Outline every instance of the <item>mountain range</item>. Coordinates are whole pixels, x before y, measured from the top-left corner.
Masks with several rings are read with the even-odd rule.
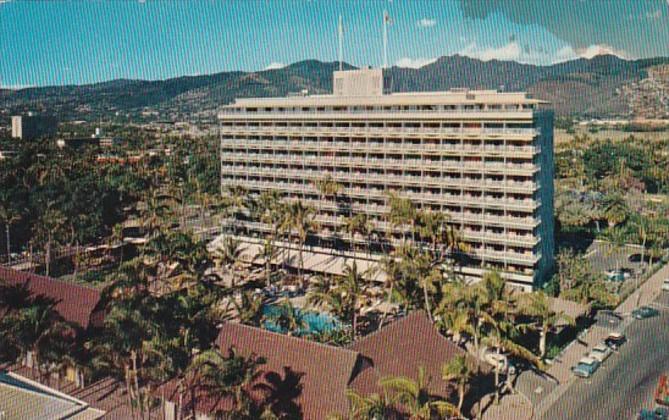
[[[549,101],[558,115],[570,115],[584,117],[613,117],[663,114],[667,109],[637,109],[639,103],[662,108],[666,101],[634,101],[632,96],[667,96],[669,80],[655,80],[651,83],[643,83],[646,79],[660,75],[669,75],[669,58],[627,60],[611,55],[602,55],[589,59],[580,59],[547,66],[542,66],[495,60],[486,61],[455,55],[440,58],[434,62],[417,69],[393,67],[384,71],[387,88],[394,92],[443,90],[458,87],[477,89],[498,89],[508,91],[527,91],[535,97]],[[338,63],[307,60],[289,65],[283,68],[253,72],[223,72],[209,75],[189,76],[153,81],[123,79],[95,84],[29,88],[18,90],[0,89],[0,113],[9,114],[33,111],[58,115],[61,119],[87,119],[98,118],[117,112],[124,115],[157,115],[161,119],[171,119],[213,116],[219,107],[237,97],[264,96],[282,96],[292,92],[307,90],[311,93],[329,93],[332,88],[332,72],[338,68]],[[645,91],[636,93],[637,86],[645,86]],[[346,69],[355,68],[348,64],[343,64]],[[659,86],[648,91],[647,86]]]

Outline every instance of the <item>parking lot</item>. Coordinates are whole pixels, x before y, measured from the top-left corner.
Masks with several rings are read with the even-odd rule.
[[[610,270],[619,269],[628,269],[634,272],[638,272],[647,265],[640,261],[641,254],[641,247],[637,245],[627,245],[619,249],[607,242],[601,241],[594,241],[586,251],[585,256],[595,271],[605,273]]]

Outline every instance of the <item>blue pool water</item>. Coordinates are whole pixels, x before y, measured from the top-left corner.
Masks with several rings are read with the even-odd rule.
[[[317,334],[340,329],[342,326],[341,322],[334,317],[328,314],[296,309],[303,318],[306,324],[306,328],[301,328],[295,332],[298,335]],[[274,323],[271,318],[276,315],[282,310],[278,305],[265,305],[263,308],[263,313],[268,320],[263,321],[263,327],[270,331],[282,333],[286,333],[285,330]]]

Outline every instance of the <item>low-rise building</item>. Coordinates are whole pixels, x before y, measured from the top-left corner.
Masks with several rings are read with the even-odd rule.
[[[456,356],[466,354],[463,350],[439,334],[424,312],[418,311],[391,323],[378,331],[360,339],[345,349],[236,323],[226,323],[222,328],[216,342],[218,349],[225,355],[232,349],[244,356],[255,355],[264,358],[266,362],[261,368],[261,376],[249,387],[253,398],[260,402],[277,397],[256,390],[279,387],[283,404],[275,409],[275,414],[289,418],[322,419],[332,414],[346,414],[350,405],[345,393],[350,389],[362,394],[383,393],[378,384],[380,378],[391,376],[404,376],[416,379],[419,367],[423,367],[432,379],[429,385],[431,395],[446,398],[453,390],[450,384],[441,379],[441,366]],[[234,408],[231,396],[213,394],[193,383],[183,383],[178,379],[173,379],[158,389],[155,394],[163,399],[166,420],[180,418],[179,413],[190,413],[194,412],[202,418]]]

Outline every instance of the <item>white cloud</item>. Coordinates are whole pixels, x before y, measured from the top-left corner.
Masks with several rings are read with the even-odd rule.
[[[395,64],[397,67],[412,68],[416,69],[432,63],[438,60],[435,58],[415,58],[415,59],[407,57],[403,57],[398,60]]]
[[[580,57],[590,59],[596,56],[609,54],[614,55],[620,58],[627,58],[627,54],[624,50],[617,49],[606,44],[594,44],[584,48],[576,48],[575,53]]]
[[[21,84],[9,85],[4,85],[0,84],[0,89],[17,90],[29,88],[34,87],[34,85],[30,85],[26,84],[26,85]]]
[[[280,69],[286,67],[286,64],[279,62],[273,62],[264,68],[264,70],[271,70]]]
[[[508,61],[511,60],[517,60],[521,58],[522,50],[518,42],[514,41],[497,48],[489,47],[480,48],[475,42],[468,44],[464,49],[459,52],[461,55],[479,59],[483,61],[487,61],[495,59]]]
[[[606,54],[614,55],[620,58],[627,59],[629,56],[625,51],[614,48],[606,44],[594,44],[587,47],[574,49],[571,45],[566,45],[556,51],[552,58],[552,63],[558,63],[581,58],[591,59],[599,55],[608,55]]]
[[[435,26],[437,22],[435,19],[431,18],[423,18],[418,21],[418,26],[421,27],[425,28],[429,27],[433,27]]]
[[[579,57],[572,47],[569,44],[559,49],[556,53],[555,52],[553,63],[557,63],[576,59]]]

